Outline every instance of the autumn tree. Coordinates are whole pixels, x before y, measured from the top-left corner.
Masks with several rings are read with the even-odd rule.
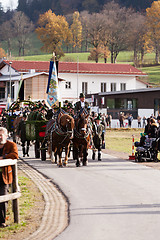
[[[149,43],[147,44],[151,43],[153,45],[155,53],[155,62],[158,63],[159,63],[160,45],[160,1],[154,1],[151,6],[151,8],[147,8],[146,10],[147,24],[147,30],[146,41]]]
[[[77,46],[78,48],[81,47],[82,37],[82,26],[81,22],[79,18],[79,11],[78,13],[77,11],[73,13],[73,24],[72,22],[71,28],[73,39],[72,44],[73,42],[73,46],[76,50],[77,52]]]
[[[62,56],[64,56],[64,54],[62,48],[62,43],[71,39],[71,32],[69,28],[68,22],[67,22],[65,17],[60,15],[56,16],[50,9],[49,11],[41,15],[40,15],[38,23],[39,27],[36,28],[36,32],[38,36],[38,38],[42,41],[43,45],[42,50],[50,53],[55,52],[56,56],[58,59]]]
[[[0,47],[0,58],[6,57],[6,54],[4,49]]]
[[[27,16],[22,12],[15,12],[12,19],[10,21],[11,26],[13,30],[13,35],[16,39],[18,43],[19,55],[20,56],[25,54],[25,49],[28,43],[29,43],[29,39],[30,35],[29,34],[33,31],[34,27],[34,26]]]

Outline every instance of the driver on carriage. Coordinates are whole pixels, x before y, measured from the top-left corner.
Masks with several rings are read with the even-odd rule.
[[[98,161],[101,161],[101,149],[104,148],[105,141],[104,140],[105,131],[105,127],[101,122],[101,117],[102,116],[98,115],[93,124],[93,141],[96,149],[97,147],[98,151]],[[94,161],[95,157],[95,151],[93,151],[93,155],[92,158]]]
[[[83,107],[86,111],[87,109],[87,111],[90,115],[90,106],[88,102],[86,100],[85,102],[85,97],[84,93],[80,93],[80,97],[79,95],[80,101],[77,101],[75,104],[75,109],[74,109],[76,114],[76,112],[79,112]]]

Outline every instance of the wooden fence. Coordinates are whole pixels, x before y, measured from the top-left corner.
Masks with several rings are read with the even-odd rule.
[[[11,200],[12,200],[12,206],[14,217],[14,221],[15,223],[19,223],[19,203],[18,199],[21,195],[19,186],[18,185],[18,179],[17,164],[17,160],[7,159],[3,160],[0,160],[0,167],[11,166],[12,166],[13,174],[12,192],[12,193],[6,195],[0,196],[0,204],[1,202],[5,202]]]

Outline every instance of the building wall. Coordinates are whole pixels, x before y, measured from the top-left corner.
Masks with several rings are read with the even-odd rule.
[[[112,76],[111,75],[95,74],[85,74],[63,73],[59,73],[59,77],[67,81],[71,82],[71,89],[66,89],[65,86],[66,82],[62,82],[60,86],[60,90],[62,98],[62,101],[66,99],[73,101],[76,101],[79,96],[80,92],[82,92],[82,82],[87,82],[88,84],[88,94],[92,94],[94,93],[101,92],[101,83],[106,83],[106,91],[109,92],[111,91],[111,83],[116,83],[116,90],[120,92],[120,84],[125,82],[126,86],[126,90],[136,89],[137,83],[136,78],[133,76],[120,76],[116,75]],[[147,87],[145,86],[147,85],[140,83],[139,87],[143,88]],[[78,92],[77,89],[77,84],[78,86]]]
[[[24,98],[27,100],[29,95],[33,101],[36,100],[40,100],[47,99],[47,95],[46,92],[48,80],[48,76],[44,75],[41,75],[37,76],[33,78],[29,78],[25,80],[24,81]]]

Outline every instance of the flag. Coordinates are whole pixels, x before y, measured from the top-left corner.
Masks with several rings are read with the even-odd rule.
[[[47,89],[46,93],[48,93],[47,100],[47,101],[51,108],[52,107],[54,106],[52,105],[58,106],[59,102],[59,97],[58,80],[56,66],[56,65],[55,61],[50,61],[50,64],[49,75]]]
[[[20,91],[23,81],[23,74],[21,72],[21,79],[19,85],[18,91],[17,98],[18,99]]]

